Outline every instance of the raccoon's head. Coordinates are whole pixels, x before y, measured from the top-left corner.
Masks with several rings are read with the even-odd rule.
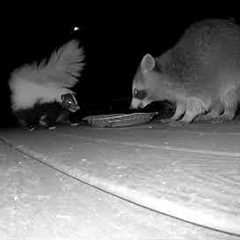
[[[154,69],[155,65],[155,59],[150,54],[146,54],[143,58],[138,69],[136,74],[133,80],[132,89],[132,99],[130,107],[130,109],[134,109],[143,108],[149,104],[153,101],[154,101],[153,95],[154,89],[153,83],[156,78],[157,78],[156,73],[153,69]]]
[[[61,97],[61,103],[62,107],[66,109],[71,112],[75,112],[80,109],[80,108],[77,101],[75,97],[72,93],[65,93],[67,94],[62,94]]]

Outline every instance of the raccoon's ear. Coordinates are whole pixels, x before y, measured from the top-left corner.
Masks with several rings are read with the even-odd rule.
[[[141,69],[143,73],[149,72],[149,71],[153,70],[153,69],[155,66],[155,61],[154,57],[150,54],[146,54],[143,58],[141,62]]]

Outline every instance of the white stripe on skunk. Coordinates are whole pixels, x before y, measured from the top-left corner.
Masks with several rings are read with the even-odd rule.
[[[45,59],[39,64],[26,65],[21,67],[13,72],[9,81],[9,84],[11,92],[11,105],[13,112],[26,109],[33,107],[37,103],[42,103],[61,102],[61,98],[60,95],[68,93],[73,93],[73,91],[69,89],[77,83],[84,65],[84,56],[83,49],[79,47],[79,44],[75,39],[67,43],[57,50],[53,52],[48,61]]]

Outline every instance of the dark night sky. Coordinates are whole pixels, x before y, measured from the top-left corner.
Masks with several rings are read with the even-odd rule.
[[[233,17],[238,21],[240,18],[230,14],[199,14],[194,13],[186,15],[157,15],[138,15],[115,17],[113,15],[104,18],[100,16],[96,17],[94,21],[88,21],[88,18],[70,23],[40,23],[24,23],[7,24],[2,30],[2,34],[4,42],[3,47],[5,65],[1,88],[1,110],[3,111],[1,119],[5,121],[8,117],[10,107],[9,102],[9,92],[7,86],[7,81],[12,70],[20,65],[45,58],[56,48],[72,38],[76,38],[80,40],[84,48],[86,56],[86,67],[82,79],[79,84],[75,89],[81,102],[106,102],[118,98],[127,98],[131,96],[131,81],[138,65],[143,55],[148,52],[155,56],[159,55],[174,45],[189,24],[202,19],[212,17]],[[80,31],[72,33],[73,25],[80,26]]]

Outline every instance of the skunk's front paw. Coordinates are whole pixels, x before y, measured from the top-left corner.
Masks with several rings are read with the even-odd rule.
[[[56,129],[56,126],[50,126],[49,125],[48,130],[52,131]]]

